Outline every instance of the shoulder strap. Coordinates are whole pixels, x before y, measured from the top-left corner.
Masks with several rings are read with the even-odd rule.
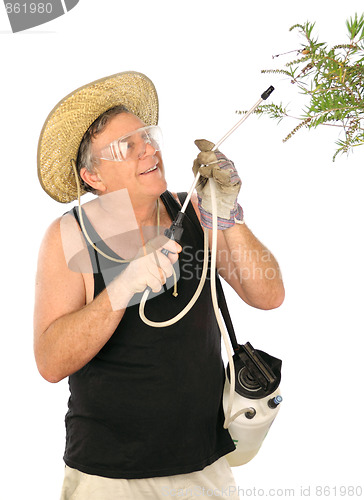
[[[180,209],[180,207],[178,203],[171,193],[167,190],[166,191],[162,193],[160,197],[163,203],[167,209],[167,211],[173,220],[176,216],[177,214]]]
[[[101,274],[101,269],[98,252],[93,249],[85,237],[87,247],[91,260],[92,266],[94,273]],[[88,233],[93,235],[94,229],[89,220],[85,212],[81,206],[83,221],[84,219],[85,226]],[[83,231],[79,218],[79,207],[75,206],[72,210],[73,215],[79,226],[82,233]],[[94,243],[96,239],[91,237]]]
[[[218,300],[219,307],[225,323],[232,345],[234,352],[239,351],[239,345],[237,341],[232,321],[229,312],[225,296],[219,275],[216,272],[216,284]],[[200,232],[203,233],[202,228],[196,213],[191,202],[189,202],[186,209],[186,215],[188,216],[195,226],[199,228]],[[182,192],[177,194],[182,206],[187,196],[187,192]]]

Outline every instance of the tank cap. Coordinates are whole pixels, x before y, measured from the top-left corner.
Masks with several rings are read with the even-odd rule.
[[[276,396],[268,401],[268,407],[272,409],[276,408],[283,400],[283,398],[279,395]]]

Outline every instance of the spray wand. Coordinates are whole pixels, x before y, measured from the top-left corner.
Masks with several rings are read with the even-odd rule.
[[[147,318],[144,311],[147,299],[151,290],[148,286],[145,291],[140,302],[139,313],[143,322],[152,327],[165,327],[175,323],[187,314],[197,300],[202,290],[206,279],[208,268],[208,232],[205,228],[204,233],[204,259],[201,279],[197,288],[193,296],[190,301],[180,313],[178,313],[175,317],[165,321],[159,322],[152,321]],[[166,237],[179,243],[181,240],[183,232],[183,220],[185,216],[185,211],[200,177],[198,172],[188,193],[183,205],[169,228],[166,229],[164,233]],[[217,149],[257,108],[263,100],[266,100],[274,90],[274,86],[270,86],[261,96],[259,100],[254,105],[214,146],[213,151]],[[160,252],[167,256],[171,252],[163,247]],[[213,183],[210,181],[210,188]]]
[[[200,176],[198,171],[197,174],[185,200],[184,204],[169,228],[165,230],[165,236],[175,241],[180,242],[182,237],[183,229],[182,225],[185,214],[185,211],[193,193],[197,184],[199,180]],[[216,144],[212,150],[213,151],[217,150],[224,141],[247,119],[258,107],[261,103],[269,97],[274,90],[274,86],[270,86],[261,96],[260,98],[254,105]],[[168,250],[162,248],[162,253],[168,255]]]

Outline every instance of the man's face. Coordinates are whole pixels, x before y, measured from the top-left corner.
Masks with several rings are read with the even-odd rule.
[[[167,187],[164,175],[164,169],[161,154],[155,150],[151,144],[146,144],[145,149],[145,153],[136,160],[117,161],[99,160],[99,163],[95,169],[99,175],[106,189],[105,194],[121,189],[128,188],[130,199],[145,197],[158,197]],[[115,140],[133,131],[145,126],[145,125],[139,118],[132,114],[128,113],[123,113],[112,118],[105,128],[96,138],[92,140],[92,151],[96,153]]]

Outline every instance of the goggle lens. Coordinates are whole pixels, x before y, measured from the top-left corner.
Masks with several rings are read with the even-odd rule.
[[[140,159],[146,152],[148,144],[156,151],[161,151],[162,136],[161,129],[157,126],[148,126],[136,130],[128,134],[117,139],[101,150],[97,158],[112,161],[124,161]]]

